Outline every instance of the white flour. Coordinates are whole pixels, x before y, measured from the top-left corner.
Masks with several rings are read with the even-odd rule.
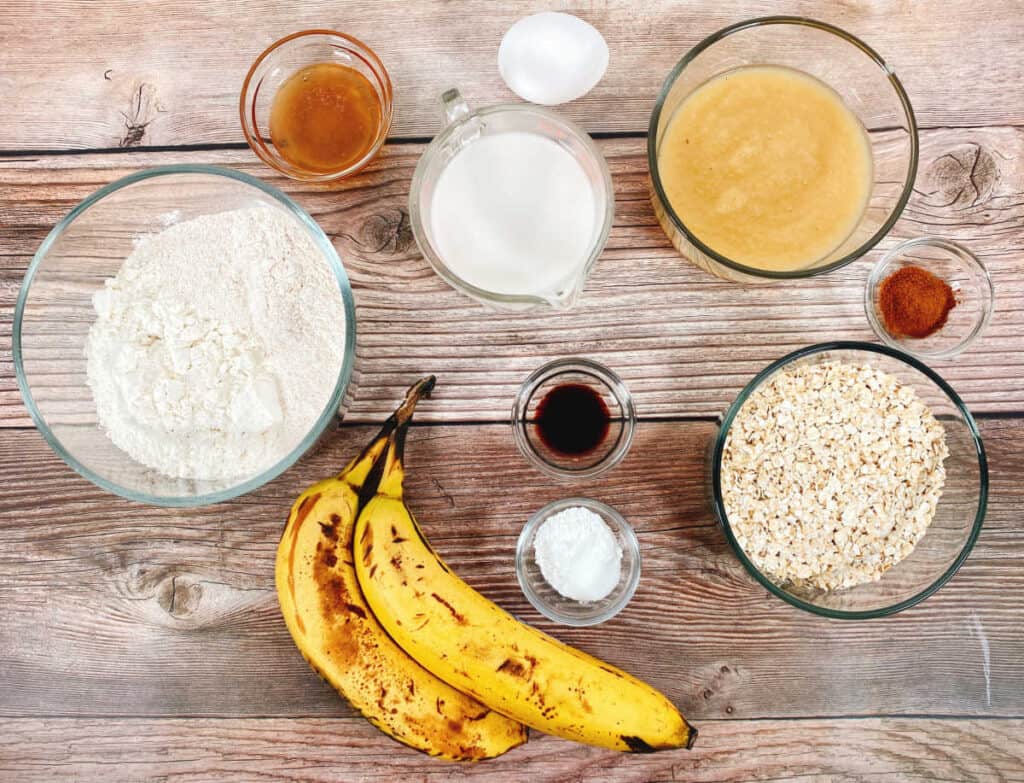
[[[337,281],[313,241],[295,221],[276,208],[254,207],[194,218],[140,239],[118,273],[92,298],[97,317],[86,342],[87,372],[100,423],[114,443],[134,459],[169,476],[208,480],[245,479],[267,469],[293,449],[321,414],[334,387],[343,359],[345,336],[344,307]]]

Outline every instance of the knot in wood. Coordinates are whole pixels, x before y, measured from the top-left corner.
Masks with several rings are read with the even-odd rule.
[[[189,582],[179,575],[173,575],[162,582],[156,596],[159,604],[170,616],[177,618],[185,618],[191,616],[198,609],[203,593],[202,586],[194,582]]]
[[[401,254],[411,246],[414,239],[408,213],[404,208],[397,208],[383,213],[370,216],[361,227],[358,243],[366,252],[387,255]]]
[[[990,199],[1000,176],[995,158],[979,144],[973,143],[959,146],[940,156],[931,163],[925,173],[923,190],[934,206],[967,209],[981,205]]]

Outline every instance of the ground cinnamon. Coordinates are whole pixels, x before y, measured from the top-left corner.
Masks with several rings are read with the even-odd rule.
[[[879,295],[879,307],[887,330],[893,335],[920,338],[927,337],[942,328],[946,322],[950,311],[957,305],[953,290],[945,281],[928,271],[917,266],[908,266],[900,269],[887,277],[881,284]]]

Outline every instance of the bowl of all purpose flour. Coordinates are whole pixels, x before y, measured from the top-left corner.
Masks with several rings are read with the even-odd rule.
[[[55,227],[39,249],[27,273],[16,307],[13,343],[17,380],[34,422],[58,455],[97,485],[133,500],[182,507],[217,502],[246,493],[281,474],[314,444],[341,411],[354,360],[355,310],[346,273],[328,238],[307,213],[280,192],[245,174],[203,166],[173,166],[146,171],[115,182],[86,199]]]
[[[524,594],[534,607],[551,620],[573,626],[588,626],[606,621],[623,609],[633,596],[640,579],[640,552],[637,536],[625,519],[612,507],[592,499],[576,497],[550,503],[533,515],[521,532],[516,549],[516,573]]]

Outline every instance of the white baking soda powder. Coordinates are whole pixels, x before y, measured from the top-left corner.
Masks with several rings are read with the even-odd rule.
[[[534,133],[509,132],[481,137],[460,150],[439,175],[430,204],[432,242],[446,265],[462,280],[487,291],[500,294],[542,296],[557,293],[586,263],[593,245],[596,226],[596,197],[588,176],[572,153],[551,139]]]
[[[620,581],[622,550],[613,532],[599,515],[583,507],[577,506],[568,508],[546,519],[539,528],[534,539],[535,559],[545,580],[562,596],[581,602],[597,601],[608,596]]]

